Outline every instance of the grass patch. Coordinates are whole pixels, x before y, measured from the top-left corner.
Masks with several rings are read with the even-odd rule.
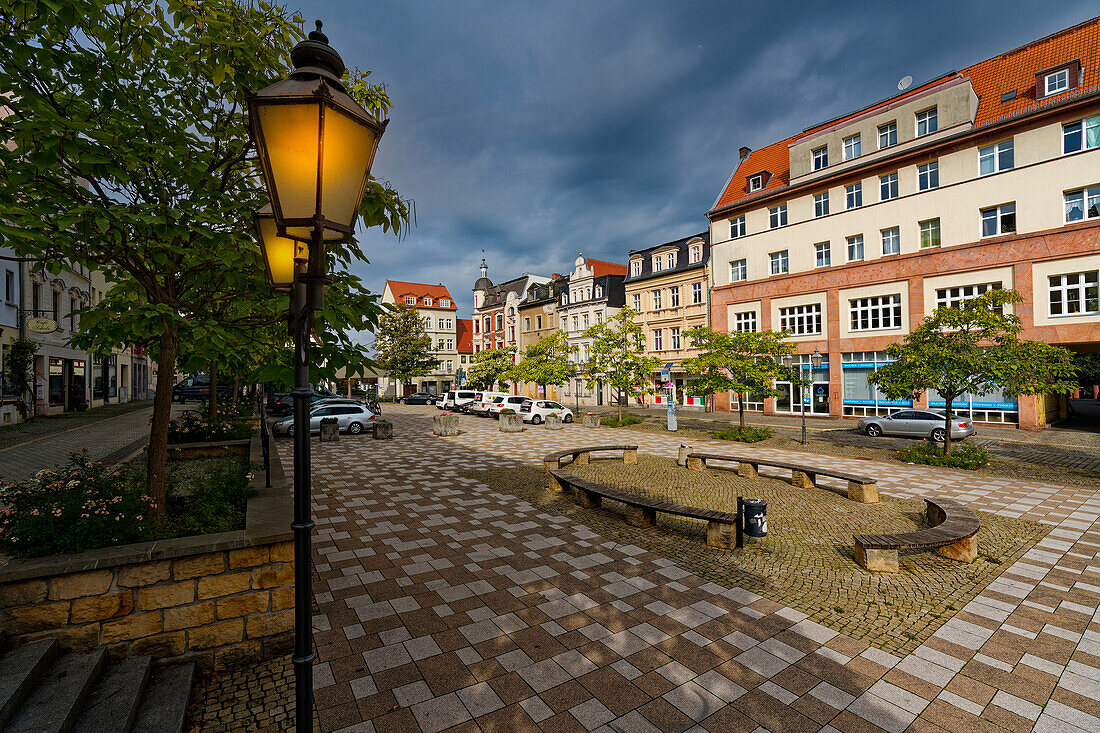
[[[643,418],[633,415],[626,414],[628,415],[623,415],[621,419],[617,417],[606,417],[601,419],[600,424],[604,426],[615,427],[622,427],[639,424],[643,422]]]
[[[769,427],[762,427],[758,428],[749,426],[743,427],[738,426],[731,428],[713,432],[714,439],[749,443],[753,443],[762,441],[770,438],[774,435]]]
[[[983,446],[972,444],[955,445],[951,453],[945,455],[934,443],[926,441],[905,449],[899,450],[897,455],[899,459],[908,463],[972,470],[976,470],[988,464],[990,460],[990,454]]]

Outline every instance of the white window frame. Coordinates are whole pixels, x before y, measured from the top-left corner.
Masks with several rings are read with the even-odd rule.
[[[772,229],[781,227],[787,225],[787,204],[784,203],[774,207],[769,208],[769,222]]]
[[[915,113],[915,136],[919,137],[932,134],[938,131],[938,110],[936,106],[932,107]]]
[[[814,244],[815,250],[815,267],[825,267],[831,265],[831,245],[829,241],[818,243]]]
[[[1063,124],[1063,154],[1070,154],[1089,149],[1100,147],[1100,114]],[[1070,147],[1074,144],[1071,136],[1078,136],[1074,147]],[[1093,143],[1089,143],[1090,133]]]
[[[980,209],[980,237],[985,238],[1017,233],[1016,207],[1014,201],[999,205]],[[986,233],[986,223],[991,223],[995,226],[993,231]],[[1011,228],[1005,229],[1006,221],[1011,221]]]
[[[818,194],[814,194],[814,214],[815,218],[818,218],[829,215],[829,192],[826,191]]]
[[[678,350],[681,348],[680,341],[680,327],[670,327],[670,348],[673,350]]]
[[[1089,220],[1100,217],[1100,184],[1064,192],[1064,204],[1063,209],[1064,223],[1070,223]],[[1070,218],[1071,205],[1079,204],[1081,215],[1075,218]]]
[[[852,160],[861,156],[861,135],[858,133],[843,139],[843,161]]]
[[[896,171],[879,177],[880,185],[880,201],[886,201],[899,198],[898,178],[898,172]]]
[[[641,303],[641,293],[635,293],[633,295],[634,311],[640,313],[642,308]]]
[[[704,301],[702,297],[703,285],[701,282],[696,282],[692,284],[692,305],[700,304]]]
[[[657,311],[662,309],[662,289],[657,289],[652,292],[652,296],[653,310]]]
[[[779,308],[781,330],[788,331],[797,336],[822,335],[822,307],[820,303]]]
[[[862,181],[845,186],[845,194],[846,210],[850,210],[862,207]]]
[[[702,245],[696,244],[689,247],[689,264],[699,263],[702,259]]]
[[[789,273],[789,250],[782,250],[769,254],[770,264],[770,274],[775,275]]]
[[[918,166],[918,190],[921,191],[933,190],[939,188],[938,159]]]
[[[1048,307],[1050,317],[1057,318],[1100,314],[1100,272],[1093,270],[1081,272],[1048,276]],[[1070,312],[1067,308],[1070,303],[1070,294],[1076,295],[1078,310]],[[1057,309],[1061,312],[1056,312],[1055,294],[1058,294]]]
[[[979,149],[979,176],[983,176],[1014,169],[1014,140],[1010,138]],[[987,163],[989,168],[983,171]]]
[[[428,307],[432,306],[433,300],[429,297],[425,297],[424,300],[424,306],[428,306]]]
[[[936,308],[957,308],[963,303],[981,296],[990,291],[1002,289],[1002,282],[993,282],[940,288],[936,290]]]
[[[738,282],[747,280],[747,259],[741,259],[729,262],[730,270],[730,278],[731,282]]]
[[[735,330],[739,332],[744,332],[748,333],[757,331],[757,315],[755,311],[748,311],[735,314]]]
[[[882,255],[900,254],[900,227],[892,227],[880,230],[882,247]]]
[[[900,294],[890,294],[892,295],[873,296],[849,300],[849,331],[854,332],[894,330],[902,328],[902,303]]]
[[[1067,67],[1049,73],[1044,75],[1044,97],[1051,96],[1069,90],[1070,86],[1070,69]]]
[[[634,259],[630,261],[631,271],[631,276],[635,277],[640,276],[641,272],[642,263],[641,259]]]
[[[729,220],[730,222],[730,238],[733,239],[745,236],[746,231],[745,220],[745,216],[743,215]]]
[[[676,264],[676,252],[668,252],[666,258],[666,269],[670,270],[675,268]]]
[[[653,337],[654,351],[663,351],[663,346],[662,329],[654,329],[653,333]]]
[[[812,165],[814,171],[826,168],[828,165],[828,150],[827,146],[822,146],[811,151],[812,159]]]
[[[939,217],[918,222],[920,234],[920,248],[924,249],[940,247],[942,244],[942,236],[940,222]],[[925,238],[926,232],[928,235],[928,244],[925,244]],[[935,235],[935,242],[931,242],[933,232]]]
[[[452,305],[449,299],[441,299],[440,302],[440,306],[443,307],[448,308]]]
[[[750,193],[758,191],[763,189],[763,174],[756,174],[749,177],[748,186]]]
[[[865,259],[865,243],[863,233],[846,237],[846,244],[847,262],[861,261]]]
[[[416,305],[416,296],[404,296],[404,303],[407,305]]]
[[[674,286],[669,288],[670,300],[670,307],[675,308],[679,307],[680,303],[680,290],[679,286]]]
[[[656,273],[662,271],[662,260],[661,255],[653,255],[651,259],[652,261],[653,272]]]
[[[878,145],[880,150],[897,145],[897,124],[895,120],[878,126]]]

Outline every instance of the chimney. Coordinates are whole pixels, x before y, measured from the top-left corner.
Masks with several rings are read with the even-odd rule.
[[[745,161],[751,152],[751,148],[744,146],[742,146],[739,150],[740,161]]]

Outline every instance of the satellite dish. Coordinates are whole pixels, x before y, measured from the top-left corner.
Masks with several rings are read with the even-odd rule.
[[[906,75],[899,81],[897,87],[899,91],[903,91],[907,89],[912,85],[913,79],[912,75]]]

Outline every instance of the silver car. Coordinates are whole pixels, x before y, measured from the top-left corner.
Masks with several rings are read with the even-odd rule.
[[[336,417],[339,429],[354,435],[360,434],[367,428],[371,426],[376,417],[374,413],[366,407],[360,404],[346,403],[332,403],[313,407],[309,415],[311,433],[319,433],[321,420],[328,417]],[[275,422],[272,427],[273,433],[277,435],[294,436],[293,415]]]
[[[860,420],[856,429],[874,438],[885,434],[910,437],[928,438],[941,443],[945,436],[944,420],[946,415],[931,410],[905,409],[883,416],[866,417]],[[960,440],[976,433],[972,419],[955,414],[951,421],[951,440]]]

